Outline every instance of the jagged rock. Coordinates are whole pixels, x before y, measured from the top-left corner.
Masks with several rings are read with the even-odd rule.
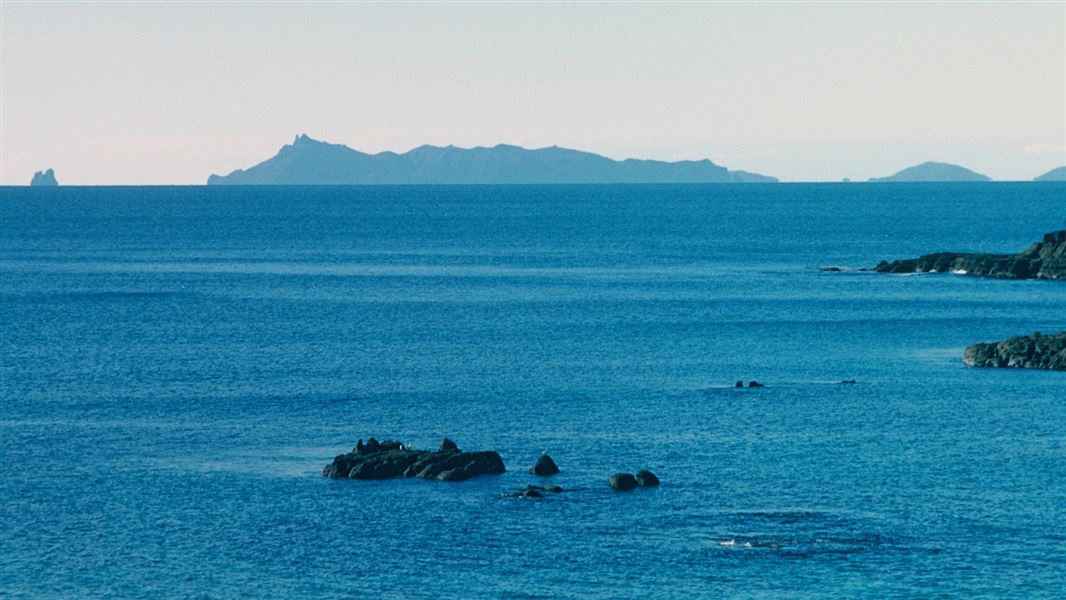
[[[542,454],[537,460],[533,467],[531,467],[530,472],[536,475],[543,476],[551,476],[559,473],[560,471],[553,459],[548,454]]]
[[[952,273],[996,278],[1017,279],[1066,279],[1066,229],[1045,234],[1040,242],[1017,254],[997,254],[944,252],[926,255],[913,259],[898,260],[891,262],[882,261],[872,270],[884,273]]]
[[[438,448],[438,452],[451,451],[459,451],[457,444],[453,441],[446,437],[441,441],[441,442]]]
[[[378,452],[380,449],[380,445],[378,441],[374,437],[370,437],[367,443],[364,448],[363,452],[368,454]]]
[[[53,169],[50,168],[45,171],[40,171],[34,173],[29,186],[58,186],[58,182],[55,176]]]
[[[629,473],[616,473],[610,476],[609,481],[612,488],[621,491],[630,490],[639,486],[635,476]]]
[[[648,470],[641,470],[636,473],[635,478],[638,485],[642,487],[654,487],[660,485],[660,480],[655,474]]]
[[[1013,337],[1003,341],[990,343],[979,343],[969,346],[964,350],[963,361],[966,365],[974,367],[1025,368],[1060,370],[1066,371],[1066,332],[1046,336],[1037,332],[1028,336]]]
[[[492,451],[462,452],[452,443],[453,449],[439,450],[435,452],[415,450],[406,447],[398,441],[379,442],[373,437],[365,444],[358,444],[353,452],[340,455],[323,468],[323,474],[333,479],[387,479],[399,477],[416,477],[446,481],[461,481],[485,474],[500,474],[506,471],[499,453]]]

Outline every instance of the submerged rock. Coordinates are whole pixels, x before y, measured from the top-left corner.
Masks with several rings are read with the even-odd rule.
[[[913,259],[898,260],[891,262],[882,261],[872,270],[884,273],[952,273],[965,275],[1012,279],[1066,279],[1066,229],[1045,234],[1041,240],[1019,254],[997,254],[944,252],[926,255]]]
[[[648,470],[641,470],[636,473],[635,478],[638,485],[642,487],[654,487],[660,485],[660,480],[654,473]]]
[[[416,477],[446,481],[461,481],[485,474],[500,474],[506,471],[499,453],[492,451],[463,452],[452,442],[446,438],[437,452],[414,450],[406,447],[398,441],[379,442],[372,436],[365,445],[361,439],[352,453],[339,455],[323,468],[323,474],[333,479],[343,478],[369,480],[389,479],[399,477]]]
[[[963,359],[964,364],[974,367],[1009,368],[1026,368],[1060,370],[1066,371],[1066,332],[1046,336],[1037,332],[1028,336],[1013,337],[1003,341],[990,343],[979,343],[969,346],[964,350]]]
[[[748,384],[749,389],[750,388],[762,388],[766,386],[754,380],[750,380]]]
[[[542,454],[530,470],[531,473],[541,476],[551,476],[559,473],[560,471],[553,459],[548,454]]]
[[[545,493],[557,494],[563,492],[562,488],[558,486],[545,486],[527,485],[526,487],[504,495],[510,497],[543,498]]]
[[[616,473],[610,476],[609,480],[610,486],[616,490],[622,491],[634,489],[639,486],[637,479],[631,473]]]

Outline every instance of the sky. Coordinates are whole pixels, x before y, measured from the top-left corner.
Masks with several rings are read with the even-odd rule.
[[[698,159],[796,181],[864,180],[929,160],[958,163],[997,179],[1029,179],[1066,162],[1066,3],[791,3],[423,4],[155,2],[20,3],[0,0],[0,185],[25,185],[37,170],[53,167],[61,184],[201,184],[212,173],[225,173],[265,160],[299,133],[366,151],[403,151],[423,144],[473,146],[509,143],[533,148],[555,145],[597,152],[615,158]]]

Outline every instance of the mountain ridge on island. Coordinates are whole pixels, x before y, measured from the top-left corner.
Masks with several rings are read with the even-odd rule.
[[[903,169],[887,177],[869,179],[870,182],[985,182],[992,181],[989,177],[966,168],[955,164],[935,162],[931,161]]]
[[[275,156],[246,169],[239,169],[226,175],[210,175],[207,185],[363,185],[386,184],[550,184],[635,183],[777,183],[776,178],[743,171],[731,171],[708,160],[670,162],[634,159],[616,160],[592,153],[555,146],[535,149],[503,144],[490,147],[461,148],[423,145],[404,153],[387,151],[375,154],[360,152],[345,145],[322,142],[301,134],[290,144],[283,146]]]
[[[1033,181],[1040,182],[1055,182],[1066,181],[1066,166],[1060,166],[1062,167],[1055,168],[1041,175],[1034,178]]]

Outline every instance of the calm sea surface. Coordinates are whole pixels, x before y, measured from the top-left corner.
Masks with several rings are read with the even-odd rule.
[[[1066,184],[792,184],[760,186],[515,186],[280,188],[0,188],[0,597],[191,597],[580,598],[765,597],[769,598],[1058,597],[1066,596],[1066,373],[968,369],[959,362],[965,344],[1036,331],[1066,330],[1066,283],[1010,282],[945,275],[893,276],[852,271],[820,273],[819,266],[861,267],[938,250],[1019,251],[1066,220]],[[325,463],[370,434],[429,448],[447,434],[465,449],[498,449],[510,471],[462,483],[330,481],[319,473]],[[503,497],[536,479],[526,471],[543,449],[564,469],[551,482],[575,490],[540,501]],[[664,480],[660,488],[615,494],[605,483],[610,472],[648,467]],[[765,382],[765,390],[732,389],[740,378]]]

